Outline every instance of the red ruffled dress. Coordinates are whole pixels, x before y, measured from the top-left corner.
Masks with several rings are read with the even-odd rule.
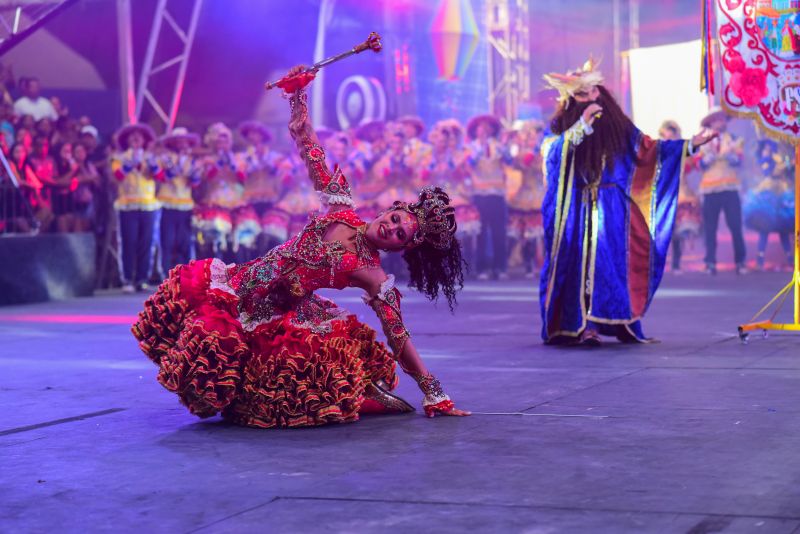
[[[380,267],[378,252],[367,245],[364,236],[366,225],[352,210],[340,209],[312,219],[299,234],[256,260],[240,265],[226,265],[218,259],[196,261],[175,268],[147,302],[132,330],[145,354],[159,367],[158,382],[178,395],[181,402],[200,418],[221,413],[224,418],[238,424],[261,428],[309,426],[357,421],[367,385],[381,381],[391,390],[398,383],[392,351],[376,339],[376,332],[328,300],[313,294],[319,288],[341,289],[350,286],[353,271]],[[325,232],[331,224],[344,224],[356,229],[355,252],[336,241],[324,241]],[[336,172],[337,188],[344,205],[351,194],[343,176]]]

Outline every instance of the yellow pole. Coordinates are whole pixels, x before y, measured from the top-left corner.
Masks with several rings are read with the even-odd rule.
[[[800,324],[800,143],[795,143],[795,219],[794,264],[794,321],[795,325]]]
[[[763,330],[766,335],[766,330],[779,330],[800,332],[800,142],[795,147],[795,217],[794,272],[788,285],[751,319],[751,322],[739,326],[739,337],[746,344],[750,332],[756,330]],[[793,307],[794,322],[790,324],[773,323],[772,319],[758,320],[760,316],[766,312],[773,304],[778,303],[773,317],[779,312],[784,301],[790,292],[793,293],[794,300]]]

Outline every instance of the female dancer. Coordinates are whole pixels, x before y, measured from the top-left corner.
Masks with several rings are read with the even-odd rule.
[[[380,266],[378,250],[402,251],[411,273],[411,285],[433,300],[442,292],[451,306],[463,281],[460,248],[455,238],[455,218],[447,196],[441,189],[424,189],[415,203],[396,202],[368,225],[355,215],[349,185],[338,167],[331,173],[325,162],[325,154],[308,119],[306,97],[302,90],[292,93],[290,130],[327,212],[312,218],[299,234],[256,260],[240,265],[226,265],[217,259],[198,261],[176,268],[148,301],[133,330],[144,353],[159,366],[158,382],[177,394],[191,412],[203,418],[219,413],[234,423],[262,428],[308,426],[357,420],[360,412],[409,412],[409,405],[389,392],[397,383],[392,355],[375,337],[375,332],[329,301],[313,294],[316,289],[358,287],[366,291],[365,301],[378,315],[391,348],[402,369],[416,380],[424,395],[425,415],[462,415],[421,360],[402,321],[399,292]],[[298,66],[289,73],[296,76],[303,68]]]

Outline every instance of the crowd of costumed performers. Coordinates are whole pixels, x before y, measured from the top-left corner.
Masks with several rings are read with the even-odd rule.
[[[170,269],[191,259],[217,257],[233,263],[258,258],[302,229],[309,214],[321,209],[317,193],[305,178],[305,163],[294,152],[275,150],[271,129],[258,121],[246,121],[233,131],[222,123],[211,124],[203,138],[180,127],[159,138],[145,125],[126,125],[114,135],[118,151],[112,154],[110,168],[118,186],[115,205],[119,213],[122,273],[125,291],[145,290],[150,279],[163,279]],[[321,128],[317,132],[330,166],[338,165],[353,185],[358,215],[368,220],[390,201],[411,201],[422,186],[446,187],[459,222],[458,233],[469,268],[467,276],[485,280],[506,278],[511,267],[532,278],[539,274],[546,256],[542,205],[545,192],[542,151],[545,123],[534,119],[517,121],[508,129],[493,115],[478,115],[464,125],[452,118],[426,126],[420,118],[408,115],[391,122],[373,121],[342,132]],[[742,174],[743,140],[727,132],[728,115],[713,108],[701,124],[717,136],[683,161],[671,242],[671,272],[681,273],[683,253],[705,237],[705,272],[716,275],[717,230],[723,213],[732,239],[736,273],[746,273],[744,231],[745,225],[760,234],[756,267],[763,270],[769,233],[777,233],[787,256],[786,265],[792,264],[793,192],[791,184],[794,166],[791,156],[772,141],[762,140],[755,155],[760,175],[748,185]],[[665,121],[659,131],[661,141],[681,139],[680,127],[673,121]],[[400,278],[409,276],[399,258],[387,255],[384,267]],[[689,184],[690,172],[701,175],[697,192]],[[154,265],[153,251],[157,249],[158,265]]]
[[[229,262],[246,261],[262,255],[304,227],[308,214],[321,209],[317,193],[305,177],[305,165],[297,154],[275,150],[270,128],[256,121],[246,121],[235,132],[222,123],[211,124],[203,138],[180,127],[159,139],[146,124],[127,125],[114,134],[117,151],[112,154],[110,167],[117,186],[115,206],[119,214],[122,273],[125,291],[145,290],[152,279],[153,250],[158,250],[157,278],[162,278],[175,266],[194,258],[220,257]],[[540,148],[544,126],[537,120],[518,121],[511,130],[504,130],[496,116],[479,115],[464,126],[454,118],[440,121],[427,128],[420,118],[408,115],[392,122],[373,121],[347,131],[317,130],[330,166],[338,165],[354,186],[358,215],[368,220],[389,202],[414,200],[419,189],[431,185],[447,188],[459,222],[458,237],[462,240],[472,276],[482,279],[506,278],[509,259],[532,278],[541,262],[542,235],[541,210],[543,186]],[[386,257],[387,268],[399,276],[408,276],[398,258]]]

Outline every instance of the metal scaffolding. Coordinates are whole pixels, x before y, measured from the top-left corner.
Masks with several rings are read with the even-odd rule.
[[[50,19],[77,1],[75,0],[15,0],[0,2],[0,55],[4,54],[40,27]]]
[[[164,125],[163,132],[170,132],[174,126],[182,94],[186,71],[202,5],[202,0],[174,0],[172,4],[178,4],[184,9],[191,3],[191,13],[188,27],[182,27],[170,11],[168,6],[169,0],[159,0],[156,9],[136,94],[135,119],[137,123],[141,118],[146,103],[154,111],[157,117]],[[169,57],[154,66],[154,58],[165,55],[160,47],[162,34],[166,25],[179,39],[180,47],[176,55],[167,54]],[[170,94],[158,94],[153,90],[152,83],[155,77],[169,70],[177,70]]]
[[[486,0],[487,14],[489,97],[489,111],[496,115],[508,126],[518,117],[518,110],[520,103],[531,99],[530,30],[529,0]]]

